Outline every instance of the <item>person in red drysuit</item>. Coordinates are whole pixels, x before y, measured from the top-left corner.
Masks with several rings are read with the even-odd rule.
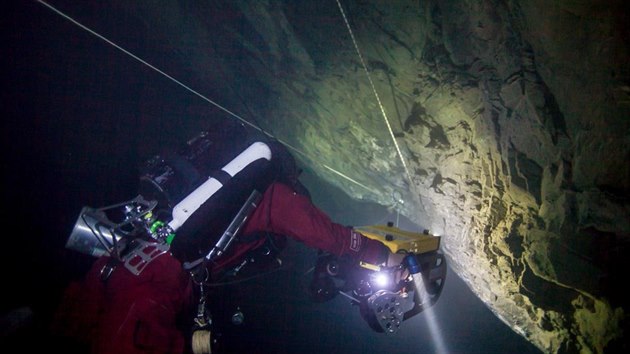
[[[72,284],[67,291],[56,326],[90,344],[91,353],[183,353],[186,347],[185,337],[178,327],[178,317],[192,304],[193,290],[191,279],[178,260],[168,252],[154,259],[139,275],[135,275],[123,267],[119,267],[103,282],[100,272],[109,260],[105,256],[96,261],[83,282]],[[267,188],[259,205],[244,226],[242,232],[244,236],[258,232],[267,232],[292,238],[310,247],[330,252],[339,256],[346,255],[356,260],[376,264],[386,263],[391,253],[382,243],[368,238],[348,227],[335,223],[324,213],[311,203],[309,197],[298,193],[286,184],[275,182]],[[217,260],[215,267],[227,266],[241,259],[246,252],[264,243],[264,239],[257,239],[249,243],[235,243],[231,252]]]

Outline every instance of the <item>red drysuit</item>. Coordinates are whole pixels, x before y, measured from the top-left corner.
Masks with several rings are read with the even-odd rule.
[[[82,283],[73,283],[68,289],[60,310],[56,327],[66,333],[91,342],[92,353],[183,353],[185,346],[185,337],[176,325],[178,316],[192,303],[192,284],[188,274],[182,268],[180,262],[167,252],[155,259],[138,275],[133,274],[123,267],[118,267],[106,281],[101,280],[100,271],[109,259],[105,257],[97,260]],[[330,218],[312,204],[309,198],[297,193],[286,185],[274,182],[265,192],[262,201],[243,228],[243,235],[264,231],[286,236],[302,242],[308,246],[340,255],[345,255],[374,264],[378,264],[387,261],[388,249],[380,242],[369,239],[347,227],[332,222]],[[249,244],[235,243],[235,249],[229,255],[218,259],[219,266],[239,260],[245,253],[265,241],[258,240]]]

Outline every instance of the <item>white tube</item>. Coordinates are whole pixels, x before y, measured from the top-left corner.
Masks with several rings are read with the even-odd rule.
[[[174,207],[172,212],[173,220],[169,223],[169,227],[174,231],[181,227],[194,212],[223,186],[217,179],[211,177],[181,201]],[[271,150],[265,143],[259,142],[255,142],[221,169],[233,177],[253,162],[262,158],[271,160]]]

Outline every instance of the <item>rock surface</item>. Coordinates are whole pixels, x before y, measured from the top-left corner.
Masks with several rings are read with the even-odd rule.
[[[434,233],[443,235],[443,249],[456,271],[497,316],[543,351],[597,353],[627,349],[622,333],[628,293],[618,289],[629,263],[624,255],[630,235],[630,84],[628,11],[624,1],[464,1],[390,2],[365,0],[341,2],[355,42],[335,2],[220,1],[210,4],[191,2],[186,5],[121,2],[121,9],[142,21],[147,37],[162,47],[164,66],[174,59],[181,72],[174,73],[221,103],[296,149],[296,155],[323,177],[346,190],[351,196],[393,207]]]

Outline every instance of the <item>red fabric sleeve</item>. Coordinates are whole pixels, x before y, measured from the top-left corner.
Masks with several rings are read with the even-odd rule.
[[[106,301],[103,312],[100,318],[98,335],[94,342],[95,346],[93,353],[123,353],[127,354],[146,353],[183,353],[186,340],[177,327],[177,316],[189,305],[192,298],[192,282],[177,260],[167,253],[154,259],[139,275],[135,275],[125,269],[121,263],[106,282]]]
[[[310,247],[330,252],[338,256],[348,255],[354,259],[374,264],[379,264],[387,260],[388,249],[382,243],[368,238],[348,227],[334,222],[311,202],[309,198],[296,192],[288,186],[280,183],[274,183],[266,191],[260,205],[254,212],[245,226],[243,231],[244,235],[255,232],[266,231],[290,237],[303,243]]]
[[[191,304],[193,290],[189,276],[182,268],[179,261],[166,253],[154,259],[139,275],[132,274],[119,263],[109,279],[103,281],[100,276],[100,271],[110,258],[104,257],[97,259],[83,282],[70,285],[57,315],[56,332],[91,344],[91,353],[96,354],[114,353],[125,354],[172,354],[183,353],[185,348],[185,339],[183,333],[177,328],[177,316]]]
[[[89,271],[86,275],[83,281],[74,281],[66,288],[51,325],[51,330],[55,335],[69,338],[73,338],[83,344],[87,345],[94,338],[98,324],[98,320],[103,310],[105,291],[103,282],[99,281],[100,271],[108,259],[104,257],[96,260]]]

